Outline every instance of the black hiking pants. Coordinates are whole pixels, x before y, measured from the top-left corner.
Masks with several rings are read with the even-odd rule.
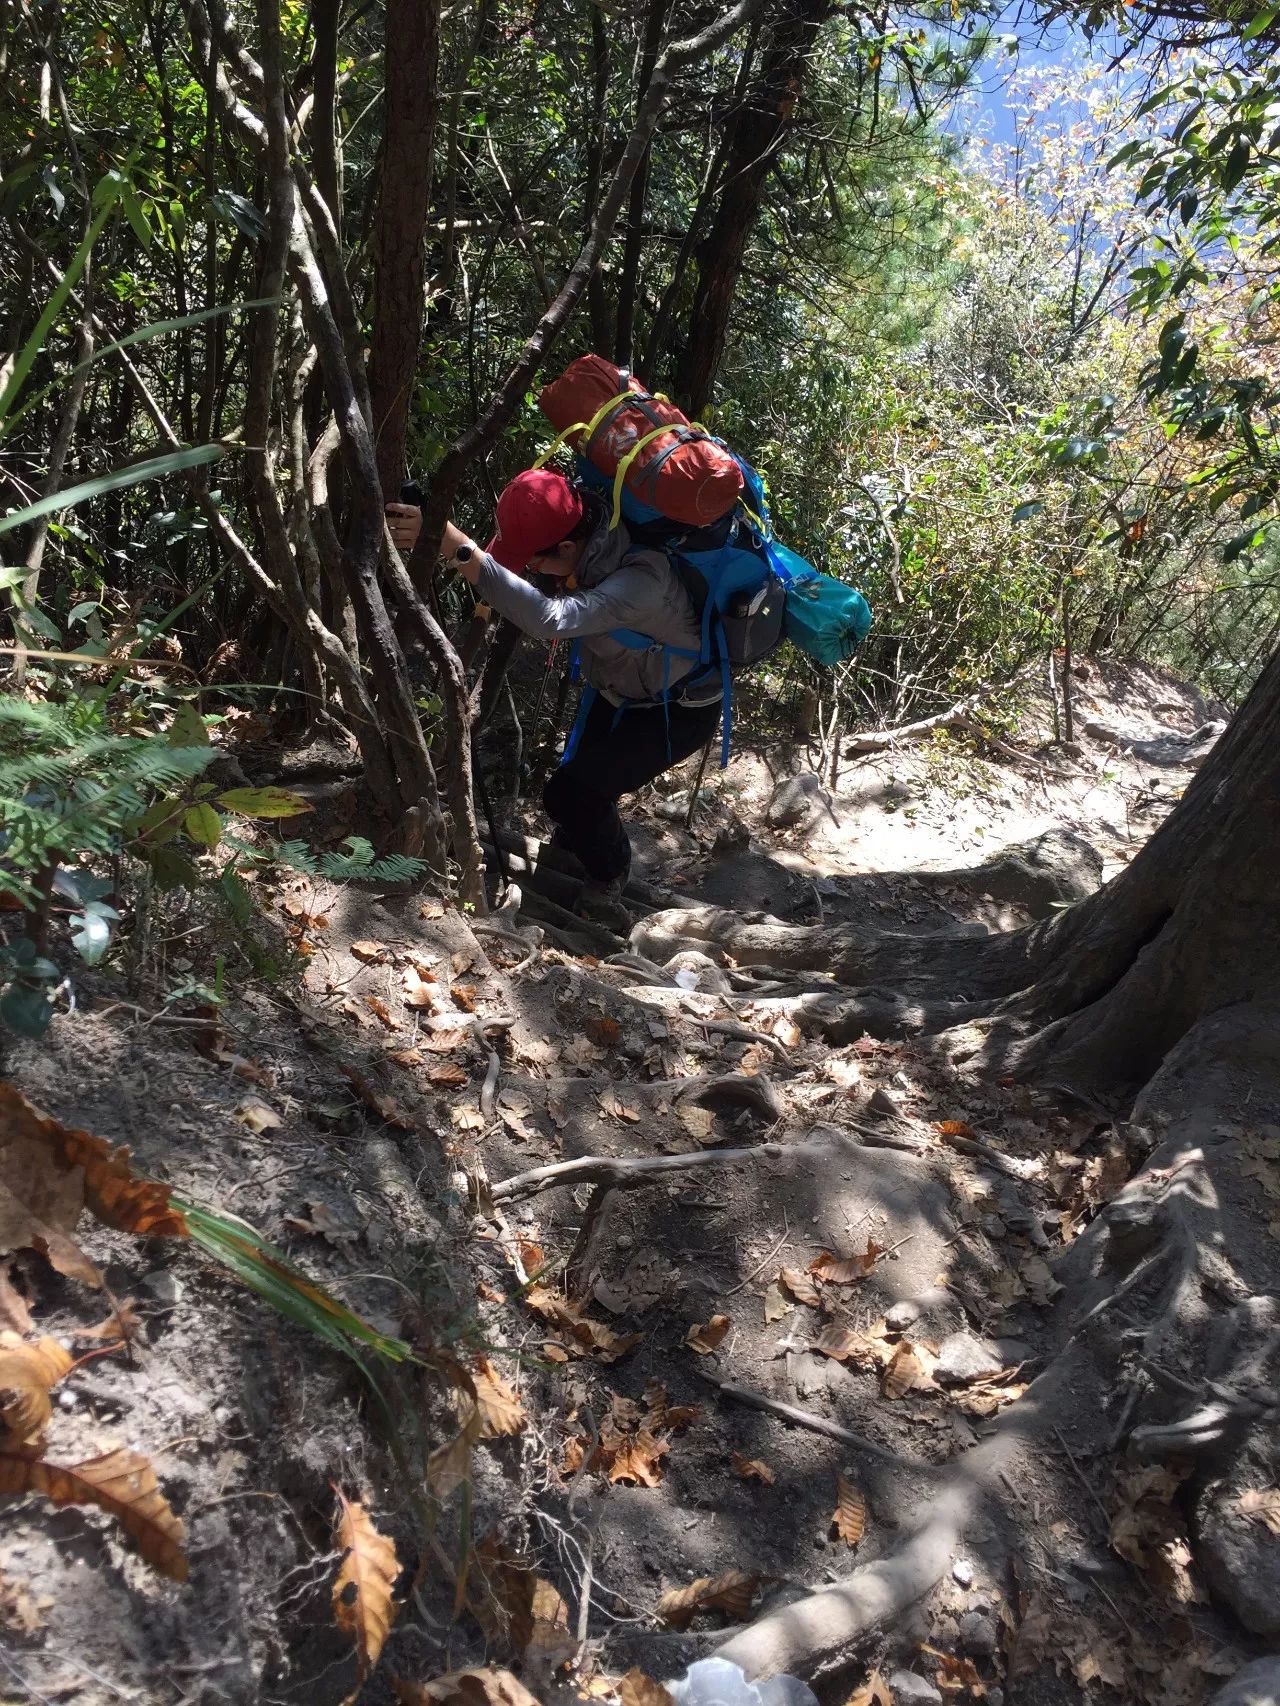
[[[628,875],[632,850],[616,805],[620,797],[633,792],[706,744],[715,735],[721,716],[721,702],[691,708],[678,704],[629,708],[621,713],[602,696],[597,696],[588,713],[574,757],[554,772],[544,787],[543,802],[562,846],[577,856],[591,878],[604,883]]]

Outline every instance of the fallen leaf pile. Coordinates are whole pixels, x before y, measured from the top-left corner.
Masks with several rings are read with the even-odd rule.
[[[605,1363],[615,1362],[642,1341],[640,1333],[618,1334],[602,1324],[589,1319],[568,1299],[542,1285],[533,1285],[525,1292],[523,1301],[533,1312],[559,1330],[561,1339],[551,1342],[570,1355],[590,1355]],[[551,1347],[544,1345],[544,1352]]]
[[[36,1249],[62,1274],[96,1287],[103,1283],[98,1270],[70,1236],[86,1206],[109,1227],[146,1236],[187,1237],[186,1221],[170,1204],[167,1186],[133,1176],[126,1151],[84,1131],[67,1128],[41,1113],[9,1083],[0,1083],[0,1258],[22,1248]],[[106,1512],[125,1530],[149,1565],[177,1582],[186,1580],[188,1565],[183,1549],[183,1527],[165,1500],[149,1460],[133,1450],[117,1449],[71,1464],[52,1463],[45,1455],[45,1431],[52,1418],[51,1389],[74,1368],[70,1354],[52,1337],[29,1342],[21,1336],[31,1323],[21,1299],[7,1280],[9,1301],[5,1315],[19,1327],[0,1330],[0,1495],[39,1494],[56,1505],[92,1505]]]
[[[1112,1549],[1139,1569],[1166,1598],[1180,1605],[1203,1602],[1206,1595],[1189,1570],[1192,1557],[1184,1520],[1172,1503],[1182,1479],[1160,1465],[1121,1469],[1114,1490],[1109,1538]]]
[[[1240,1513],[1252,1521],[1263,1524],[1276,1536],[1280,1536],[1280,1488],[1250,1489],[1240,1495],[1238,1506]]]
[[[661,1381],[651,1380],[644,1389],[643,1403],[615,1394],[587,1467],[605,1469],[609,1481],[656,1488],[663,1480],[662,1460],[669,1455],[671,1438],[691,1425],[701,1414],[699,1406],[674,1406],[669,1403],[666,1388]],[[582,1435],[570,1436],[561,1472],[567,1476],[578,1472],[591,1442]]]

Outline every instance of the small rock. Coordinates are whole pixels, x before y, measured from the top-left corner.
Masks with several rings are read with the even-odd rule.
[[[968,1560],[960,1559],[953,1565],[951,1574],[956,1583],[966,1588],[972,1584],[974,1577],[974,1570],[972,1565]]]
[[[889,1675],[887,1681],[894,1706],[942,1706],[942,1695],[935,1685],[926,1678],[905,1670],[898,1670]]]
[[[940,1384],[950,1386],[965,1384],[983,1375],[997,1372],[1005,1366],[998,1352],[992,1344],[971,1334],[962,1332],[948,1335],[941,1344],[934,1376]]]
[[[1036,1354],[1033,1348],[1028,1342],[1012,1337],[1001,1337],[991,1342],[1000,1359],[1003,1367],[1012,1367],[1024,1362],[1032,1361]]]
[[[67,1410],[75,1409],[77,1402],[77,1397],[75,1392],[69,1389],[64,1388],[59,1390],[57,1398],[60,1407]]]
[[[998,1631],[992,1618],[972,1611],[961,1618],[959,1628],[959,1636],[964,1648],[969,1654],[985,1657],[995,1653],[998,1646]]]
[[[1271,1656],[1259,1659],[1241,1669],[1225,1687],[1214,1696],[1210,1706],[1280,1706],[1280,1658]]]
[[[831,798],[818,776],[809,771],[783,780],[775,787],[766,811],[766,818],[769,825],[776,828],[792,827],[801,823],[816,809],[831,810]]]
[[[161,1269],[152,1272],[142,1277],[138,1282],[138,1288],[148,1294],[150,1298],[162,1307],[171,1308],[177,1305],[184,1293],[184,1285],[170,1271]]]
[[[886,1313],[885,1318],[886,1325],[893,1331],[900,1332],[907,1330],[919,1319],[921,1312],[919,1305],[912,1300],[905,1300],[893,1305]]]

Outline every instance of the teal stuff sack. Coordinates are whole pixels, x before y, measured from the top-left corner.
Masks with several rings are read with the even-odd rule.
[[[818,663],[830,667],[849,659],[869,633],[873,618],[867,601],[858,590],[830,577],[813,572],[806,578],[794,578],[787,590],[783,636]]]

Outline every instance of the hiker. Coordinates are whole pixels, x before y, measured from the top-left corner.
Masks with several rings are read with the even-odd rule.
[[[474,588],[479,599],[533,638],[578,640],[583,682],[596,692],[571,753],[546,783],[542,800],[555,829],[551,842],[577,857],[586,874],[579,905],[584,915],[626,930],[631,922],[620,901],[630,871],[631,849],[616,803],[705,745],[714,735],[721,718],[722,688],[719,679],[701,682],[689,699],[659,697],[696,666],[701,634],[692,601],[663,550],[633,544],[625,521],[610,528],[608,505],[601,495],[548,469],[520,473],[498,496],[495,537],[484,550],[455,526],[445,524],[440,557]],[[411,550],[422,527],[422,511],[414,504],[387,505],[390,535],[402,553]]]

